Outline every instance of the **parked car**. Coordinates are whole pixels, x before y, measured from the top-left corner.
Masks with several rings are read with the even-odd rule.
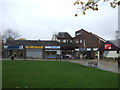
[[[71,59],[72,56],[70,54],[66,54],[64,57],[64,59]]]

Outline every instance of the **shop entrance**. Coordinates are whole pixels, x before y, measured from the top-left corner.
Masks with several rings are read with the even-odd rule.
[[[57,58],[57,51],[45,51],[44,55],[46,59],[47,58]]]
[[[15,56],[13,57],[19,58],[23,58],[23,50],[9,50],[8,53],[8,57]]]

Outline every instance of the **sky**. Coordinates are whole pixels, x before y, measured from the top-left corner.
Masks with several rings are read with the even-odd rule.
[[[87,13],[86,15],[82,15],[82,13],[77,11],[77,6],[75,6],[73,5],[75,1],[76,0],[0,0],[0,31],[3,32],[8,29],[12,29],[13,31],[17,31],[20,33],[21,37],[21,38],[25,38],[29,40],[39,40],[37,39],[44,40],[51,40],[53,34],[60,32],[68,32],[73,38],[75,35],[75,31],[82,29],[84,29],[89,32],[91,32],[107,40],[111,40],[115,38],[115,31],[118,30],[118,8],[113,9],[113,8],[110,7],[109,3],[106,3],[100,2],[99,10],[98,11],[94,11],[90,10],[85,13]],[[77,13],[79,13],[79,15],[77,17],[73,16]]]

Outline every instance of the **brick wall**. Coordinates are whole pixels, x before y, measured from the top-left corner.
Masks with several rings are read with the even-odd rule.
[[[103,39],[98,36],[94,34],[88,32],[84,30],[78,30],[80,31],[76,31],[75,34],[76,36],[74,38],[74,43],[75,43],[77,47],[82,48],[92,48],[90,47],[95,48],[99,48],[102,44],[103,46],[104,41],[103,40],[105,39],[101,40]],[[78,41],[78,42],[77,43],[77,41]]]

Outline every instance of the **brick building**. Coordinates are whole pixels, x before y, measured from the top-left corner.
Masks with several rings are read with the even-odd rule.
[[[30,58],[28,57],[37,58],[42,58],[40,59],[47,58],[62,58],[62,59],[66,58],[79,59],[84,58],[88,59],[97,58],[98,52],[97,50],[106,42],[104,39],[90,32],[88,32],[85,30],[82,29],[75,32],[75,37],[72,37],[69,33],[65,32],[59,32],[58,34],[54,34],[52,38],[52,40],[45,41],[43,40],[17,40],[9,41],[4,45],[3,56],[5,58],[11,58],[9,57],[13,55],[16,56],[18,58]]]
[[[80,56],[80,58],[89,58],[87,59],[93,58],[97,58],[98,54],[97,49],[98,51],[98,48],[102,46],[102,45],[107,41],[102,38],[98,36],[97,35],[90,32],[85,31],[87,30],[82,29],[75,32],[75,38],[74,36],[73,41],[76,47],[75,49],[76,51]]]
[[[59,32],[58,34],[54,34],[52,38],[52,41],[58,41],[60,43],[61,47],[61,54],[62,58],[67,58],[65,57],[71,58],[71,57],[74,53],[75,48],[76,46],[74,44],[72,36],[68,33],[66,32]]]
[[[60,47],[62,47],[62,49],[66,47],[66,51],[64,50],[61,51],[64,53],[63,56],[66,54],[71,54],[74,56],[72,57],[76,59],[85,58],[89,58],[87,59],[94,58],[98,58],[96,57],[98,53],[97,54],[97,49],[107,41],[102,38],[98,36],[97,35],[87,31],[83,29],[80,30],[76,31],[75,33],[75,37],[69,36],[71,35],[66,32],[59,32],[58,34],[54,34],[52,38],[52,40],[58,41],[62,44],[60,45],[64,44],[65,45]],[[68,51],[69,49],[69,53]]]
[[[9,40],[11,41],[7,41],[7,42],[4,46],[4,53],[3,51],[4,55],[3,55],[4,57],[2,58],[11,58],[9,57],[13,56],[17,58],[26,58],[24,59],[29,58],[41,59],[48,58],[60,58],[61,52],[60,48],[61,49],[60,45],[58,41],[50,41],[52,40],[48,41],[34,40]]]

